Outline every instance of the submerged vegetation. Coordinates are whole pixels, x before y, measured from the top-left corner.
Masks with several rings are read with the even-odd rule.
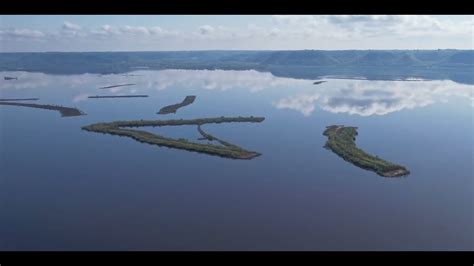
[[[186,96],[184,100],[180,103],[167,106],[164,107],[160,109],[160,111],[156,114],[163,114],[176,113],[177,110],[182,107],[192,104],[196,98],[196,96]]]
[[[117,121],[106,123],[98,123],[82,127],[83,130],[107,134],[129,137],[141,142],[155,145],[191,151],[228,158],[237,159],[251,159],[260,155],[260,153],[246,150],[238,146],[221,140],[211,135],[204,132],[201,128],[202,125],[212,123],[250,122],[258,123],[266,119],[262,117],[252,117],[224,117],[210,118],[190,119],[186,120],[182,119],[170,120],[144,120],[122,121]],[[145,127],[149,126],[153,127],[160,126],[180,126],[183,125],[197,125],[199,133],[209,140],[216,140],[223,145],[210,144],[206,144],[191,142],[186,139],[176,139],[170,138],[144,131],[131,129],[126,129],[132,127]]]
[[[150,97],[147,95],[117,95],[113,96],[88,96],[88,98],[96,99],[105,98],[133,98]]]
[[[84,113],[78,109],[74,108],[61,106],[57,105],[52,105],[32,104],[24,103],[8,102],[4,102],[0,101],[0,105],[20,106],[23,107],[37,108],[42,109],[59,111],[62,117],[67,117],[85,115],[85,113]]]
[[[323,134],[328,137],[325,147],[331,150],[345,160],[361,168],[374,171],[379,175],[386,177],[395,177],[407,175],[410,173],[405,167],[386,161],[376,156],[371,155],[358,148],[355,143],[355,138],[357,135],[357,127],[348,127],[341,125],[335,125],[327,127]]]

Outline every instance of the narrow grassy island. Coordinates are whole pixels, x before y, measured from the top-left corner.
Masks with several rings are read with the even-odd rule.
[[[37,108],[42,109],[59,111],[62,117],[67,117],[85,115],[85,113],[84,113],[78,109],[74,108],[61,106],[57,105],[52,105],[32,104],[24,103],[8,102],[4,102],[0,101],[0,105],[20,106],[23,107]]]
[[[88,98],[94,99],[109,98],[135,98],[150,97],[147,95],[118,95],[114,96],[89,96]]]
[[[36,101],[40,99],[38,98],[3,98],[1,99],[0,100],[1,101],[5,101],[3,102],[8,101]]]
[[[184,100],[180,103],[167,106],[163,107],[157,114],[163,114],[176,113],[177,110],[182,107],[192,104],[196,98],[196,96],[186,96]]]
[[[15,77],[10,77],[6,76],[5,78],[4,76],[4,80],[16,80],[19,78]]]
[[[321,84],[327,82],[325,81],[316,81],[312,83],[315,85]]]
[[[341,125],[334,125],[327,127],[323,134],[328,137],[325,147],[331,150],[345,160],[361,168],[376,172],[378,175],[386,177],[396,177],[408,175],[410,172],[405,167],[392,163],[386,161],[376,156],[371,155],[358,148],[355,143],[355,138],[357,135],[357,127],[348,127]]]
[[[106,123],[98,123],[82,127],[83,130],[100,133],[129,137],[141,142],[166,147],[191,151],[227,158],[236,159],[251,159],[261,155],[260,153],[246,150],[238,146],[221,140],[205,132],[201,129],[201,125],[213,123],[249,122],[258,123],[264,121],[263,117],[252,117],[226,117],[206,118],[183,120],[185,119],[169,120],[145,120],[123,121],[117,121]],[[144,131],[129,129],[135,127],[142,127],[181,126],[182,125],[197,125],[200,133],[203,137],[211,141],[216,140],[222,145],[191,142],[185,139],[176,139],[170,138]]]
[[[114,85],[102,87],[98,88],[100,89],[108,89],[118,87],[131,86],[136,84],[119,84],[118,85]]]

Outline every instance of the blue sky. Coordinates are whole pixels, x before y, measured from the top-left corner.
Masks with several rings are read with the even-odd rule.
[[[72,16],[63,15],[59,16],[4,16],[0,17],[0,51],[5,52],[36,51],[99,51],[208,50],[218,49],[227,50],[284,50],[307,49],[337,50],[346,49],[472,49],[474,40],[474,16],[410,16],[358,15],[275,16],[197,15],[193,16],[177,15],[129,16],[118,15],[104,16],[100,15]]]

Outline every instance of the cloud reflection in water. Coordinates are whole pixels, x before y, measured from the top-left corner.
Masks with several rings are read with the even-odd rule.
[[[310,116],[317,108],[334,113],[341,113],[354,114],[363,116],[382,115],[402,110],[426,106],[435,103],[446,102],[448,98],[454,96],[469,99],[474,107],[474,86],[456,83],[449,80],[417,81],[380,81],[327,79],[328,83],[313,85],[313,80],[307,80],[277,77],[269,73],[252,70],[238,71],[212,70],[173,70],[147,71],[137,71],[128,76],[120,74],[99,75],[95,74],[69,75],[49,75],[41,73],[13,72],[2,72],[3,75],[17,76],[18,80],[0,82],[0,89],[36,89],[44,87],[52,87],[60,89],[76,88],[79,92],[70,100],[77,102],[86,100],[88,96],[100,94],[114,95],[144,93],[148,90],[157,92],[178,87],[188,87],[207,90],[227,91],[233,89],[239,89],[254,93],[272,89],[279,89],[278,93],[272,97],[281,97],[271,101],[275,108],[294,110],[300,112],[305,116]],[[124,83],[133,83],[137,85],[126,87],[117,87],[98,91],[98,87]]]

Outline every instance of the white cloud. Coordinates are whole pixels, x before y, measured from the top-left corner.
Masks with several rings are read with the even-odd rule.
[[[468,34],[472,33],[473,20],[466,20],[462,23],[455,23],[446,21],[442,21],[432,16],[424,15],[326,15],[304,16],[281,16],[277,15],[273,17],[275,23],[281,26],[285,26],[290,33],[294,35],[303,35],[302,32],[310,32],[319,36],[323,36],[341,38],[345,39],[349,38],[359,38],[371,36],[383,36],[387,37],[394,34],[400,37],[417,36],[435,36],[437,35],[446,36],[458,34]]]
[[[1,30],[0,32],[1,36],[3,36],[15,38],[40,38],[45,36],[46,35],[42,32],[38,30],[24,29],[8,29],[4,30]]]
[[[275,102],[273,102],[273,105],[278,109],[292,109],[301,112],[304,116],[308,116],[312,114],[315,109],[315,105],[314,102],[319,99],[320,95],[316,93],[309,95],[300,95],[295,97],[285,98]]]
[[[138,34],[149,35],[150,33],[148,29],[148,28],[141,26],[127,26],[129,25],[125,26],[118,29],[123,33],[125,33]]]
[[[268,94],[275,98],[270,101],[275,108],[285,110],[294,110],[305,116],[309,116],[319,109],[334,113],[342,113],[361,116],[384,115],[403,110],[417,108],[437,103],[446,102],[454,97],[465,99],[474,107],[474,86],[456,83],[448,80],[420,81],[377,81],[328,79],[327,83],[314,86],[312,80],[297,79],[277,77],[269,73],[258,72],[254,70],[240,71],[208,70],[163,70],[161,71],[138,71],[136,76],[127,76],[118,74],[102,75],[91,74],[73,75],[48,75],[41,73],[17,72],[0,72],[0,76],[15,76],[19,78],[14,82],[0,82],[0,90],[29,89],[58,88],[76,93],[71,98],[74,103],[84,100],[89,96],[100,94],[96,88],[113,84],[135,83],[135,86],[112,88],[103,93],[115,95],[121,93],[142,93],[146,94],[151,90],[163,90],[188,87],[219,91],[240,90],[250,93],[259,93],[263,90],[275,90]]]
[[[222,24],[212,24],[194,25],[179,30],[167,29],[157,25],[152,26],[120,25],[105,25],[88,28],[82,27],[69,21],[64,21],[59,31],[42,31],[35,29],[0,28],[3,49],[7,51],[18,51],[35,49],[39,51],[45,47],[52,50],[162,50],[240,49],[258,50],[315,49],[329,50],[340,49],[436,49],[443,48],[472,49],[474,32],[474,21],[470,15],[459,19],[422,15],[274,15],[267,24],[259,24],[249,20],[236,25]],[[43,45],[27,46],[26,38],[43,39],[48,41]],[[22,39],[24,45],[19,45]]]
[[[384,115],[401,110],[422,107],[438,102],[443,102],[449,97],[456,96],[470,99],[472,104],[474,101],[474,96],[472,92],[474,87],[470,85],[459,84],[449,80],[437,81],[353,81],[344,82],[344,86],[337,88],[320,86],[317,92],[294,96],[281,99],[272,104],[279,109],[289,109],[298,111],[307,116],[311,115],[317,106],[326,111],[334,113],[344,113],[363,116]],[[336,79],[328,82],[338,82]]]
[[[64,30],[71,31],[77,31],[81,30],[81,26],[77,24],[72,23],[67,21],[65,21],[62,26],[63,31]]]
[[[213,27],[209,25],[204,25],[199,27],[199,31],[201,35],[209,35],[215,32],[215,31],[214,27]]]

